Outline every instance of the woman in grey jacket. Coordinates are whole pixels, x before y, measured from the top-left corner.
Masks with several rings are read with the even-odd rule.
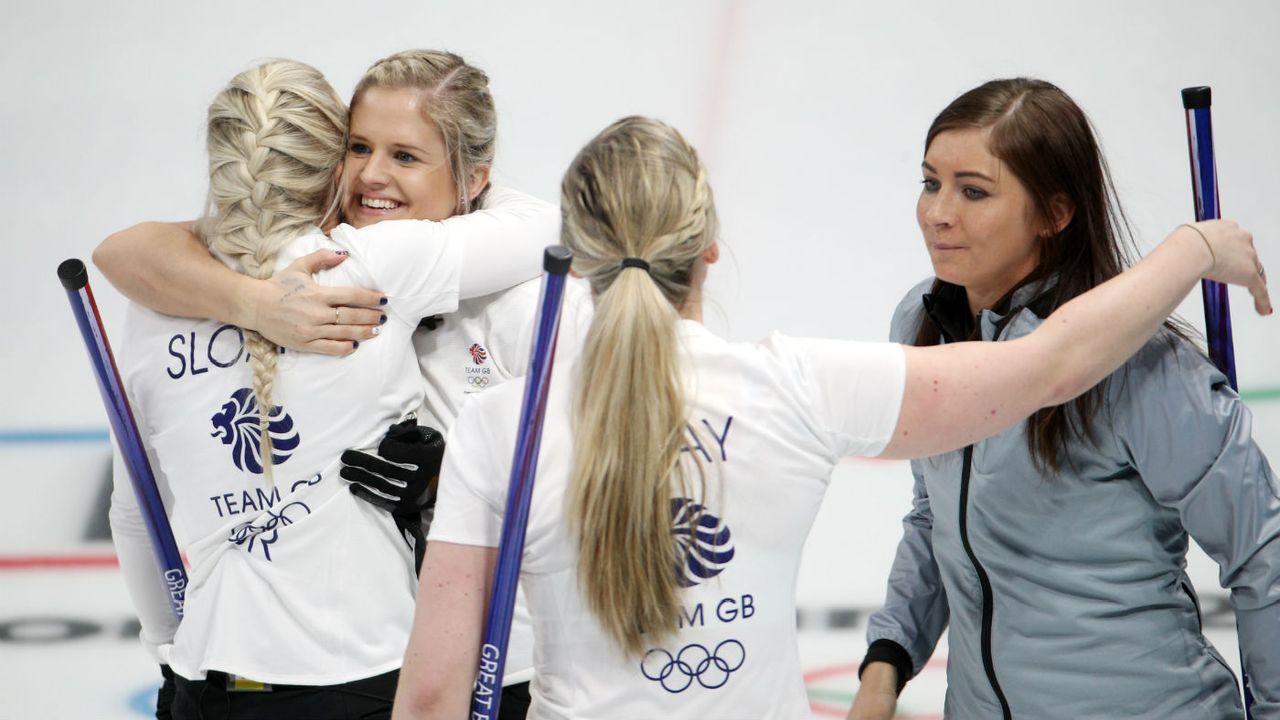
[[[1113,376],[1069,404],[1041,410],[1022,425],[961,450],[913,462],[914,498],[890,577],[885,607],[870,617],[867,654],[850,720],[892,717],[900,689],[926,662],[949,623],[947,718],[1147,718],[1165,720],[1245,717],[1236,678],[1202,633],[1198,602],[1184,568],[1189,536],[1219,563],[1222,587],[1230,588],[1255,720],[1280,717],[1280,484],[1251,436],[1252,415],[1180,325],[1172,323]],[[1057,87],[1042,81],[1015,79],[989,82],[958,97],[935,119],[926,137],[922,192],[916,211],[936,275],[907,294],[893,318],[892,340],[921,346],[968,339],[1002,341],[1027,335],[1057,306],[1122,271],[1128,254],[1121,238],[1125,224],[1089,122],[1077,105]]]

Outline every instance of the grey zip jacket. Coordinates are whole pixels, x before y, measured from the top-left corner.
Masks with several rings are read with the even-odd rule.
[[[1236,677],[1202,633],[1198,601],[1184,567],[1189,535],[1219,564],[1221,585],[1231,591],[1245,671],[1251,681],[1254,720],[1280,720],[1280,485],[1252,436],[1252,416],[1220,372],[1194,347],[1163,333],[1107,380],[1105,403],[1095,419],[1096,445],[1078,441],[1064,453],[1060,475],[1042,474],[1031,461],[1023,424],[965,449],[913,462],[914,499],[889,579],[885,606],[869,618],[869,660],[899,652],[914,674],[922,669],[949,623],[946,718],[1218,720],[1245,717]],[[1014,293],[1007,316],[984,310],[976,320],[982,340],[1007,340],[1027,335],[1042,322],[1032,309],[1041,286],[1025,286]],[[927,315],[921,302],[933,279],[916,286],[897,307],[891,331],[894,342],[913,343],[920,322],[935,322],[937,307]]]

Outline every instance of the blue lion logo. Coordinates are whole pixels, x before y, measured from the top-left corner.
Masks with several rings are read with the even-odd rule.
[[[719,575],[735,553],[732,543],[730,529],[717,517],[705,511],[704,507],[687,498],[673,498],[671,502],[673,521],[673,531],[676,547],[676,567],[679,582],[685,587],[692,587],[703,581]]]
[[[256,474],[263,474],[258,404],[251,388],[242,388],[235,391],[231,397],[211,419],[214,430],[210,436],[219,438],[224,445],[232,445],[232,459],[238,469]],[[272,444],[272,465],[279,465],[288,460],[299,445],[300,438],[292,419],[280,406],[272,406],[269,416],[268,430]]]

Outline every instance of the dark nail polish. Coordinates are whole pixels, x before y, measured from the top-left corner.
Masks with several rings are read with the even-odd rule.
[[[380,317],[379,324],[384,324],[387,320],[387,316],[383,313]]]
[[[343,256],[347,256],[349,255],[349,251],[345,250],[337,250],[336,249],[335,254]]]
[[[379,301],[379,305],[384,306],[387,304],[388,300],[386,297],[381,297]]]
[[[357,349],[359,346],[359,341],[352,341],[353,343],[353,350]]]

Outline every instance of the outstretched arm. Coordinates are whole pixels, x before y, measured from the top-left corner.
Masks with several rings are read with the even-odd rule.
[[[252,279],[231,270],[213,258],[195,234],[193,222],[175,223],[145,222],[111,235],[96,248],[93,254],[94,263],[113,285],[131,300],[167,314],[184,317],[208,318],[249,328],[255,290]]]
[[[93,253],[94,264],[120,292],[133,301],[163,313],[184,317],[209,318],[258,331],[276,344],[296,350],[338,355],[352,352],[352,341],[372,338],[382,314],[377,308],[382,294],[374,289],[321,287],[313,283],[310,274],[341,263],[346,257],[325,249],[299,259],[269,280],[255,280],[232,270],[213,258],[194,233],[194,223],[145,222],[109,236]]]
[[[1179,227],[1147,257],[1127,271],[1063,305],[1029,336],[1008,342],[992,343],[965,342],[932,347],[906,347],[906,386],[901,410],[893,438],[880,456],[892,458],[922,457],[961,447],[1004,430],[1040,408],[1060,404],[1078,396],[1110,374],[1150,338],[1200,277],[1246,286],[1254,297],[1257,312],[1270,315],[1271,303],[1250,234],[1228,221],[1210,221]]]

